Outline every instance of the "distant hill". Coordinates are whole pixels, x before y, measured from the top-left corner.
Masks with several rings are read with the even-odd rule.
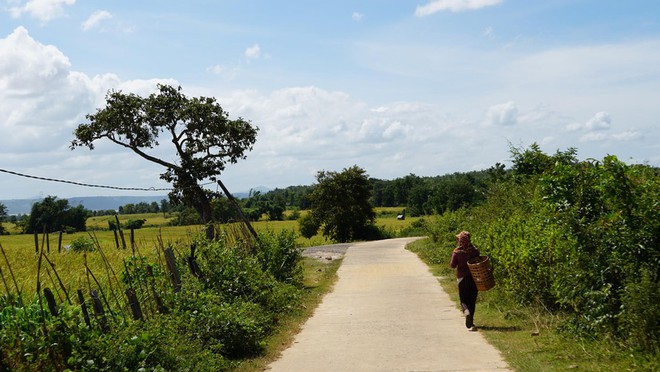
[[[75,207],[82,204],[87,210],[118,210],[119,207],[128,204],[136,204],[141,202],[150,203],[155,202],[160,203],[161,200],[169,198],[166,194],[159,196],[107,196],[85,197],[59,198],[57,199],[67,199],[70,206]],[[6,206],[8,215],[29,214],[34,203],[43,200],[35,198],[36,199],[22,199],[0,200],[0,202]],[[240,192],[231,194],[235,197],[241,199],[249,196],[249,192]],[[255,191],[267,192],[269,190],[261,185],[259,187],[252,190]]]
[[[150,203],[155,202],[159,203],[163,199],[169,199],[166,194],[161,196],[107,196],[87,197],[59,198],[60,199],[67,199],[70,206],[75,207],[82,204],[86,209],[93,210],[118,210],[119,207],[128,204],[136,204],[142,202]],[[6,206],[8,214],[12,215],[23,214],[29,214],[34,203],[43,200],[40,198],[38,199],[24,199],[0,200],[0,202]]]

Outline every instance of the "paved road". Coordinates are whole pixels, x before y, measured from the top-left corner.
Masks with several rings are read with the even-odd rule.
[[[270,371],[481,371],[509,370],[498,351],[485,341],[480,332],[468,332],[464,325],[464,318],[423,262],[414,254],[404,249],[405,245],[414,239],[404,238],[356,244],[348,248],[333,291],[327,295],[297,336],[291,347],[284,351],[280,358],[270,365]]]

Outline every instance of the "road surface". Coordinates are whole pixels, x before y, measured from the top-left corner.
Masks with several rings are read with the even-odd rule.
[[[282,353],[281,357],[268,367],[270,372],[321,371],[500,371],[509,369],[498,351],[488,343],[479,332],[470,332],[465,328],[463,316],[422,261],[413,253],[406,250],[404,246],[415,238],[403,238],[355,244],[347,248],[333,291],[327,294],[311,318],[307,321],[291,346]]]

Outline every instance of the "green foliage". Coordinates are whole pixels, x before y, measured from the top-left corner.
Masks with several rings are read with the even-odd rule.
[[[53,196],[48,196],[41,201],[33,204],[28,220],[24,228],[24,233],[40,233],[45,232],[63,231],[66,226],[77,231],[86,231],[85,222],[90,213],[81,205],[71,208],[67,199],[58,199]]]
[[[512,155],[513,169],[514,176],[523,177],[529,177],[542,174],[550,170],[557,165],[573,165],[577,163],[577,151],[574,147],[562,152],[558,150],[555,155],[550,156],[542,152],[538,143],[532,143],[529,148],[523,149],[510,146],[510,151]]]
[[[97,140],[104,138],[118,145],[131,150],[145,159],[164,167],[165,171],[161,175],[161,179],[171,183],[174,189],[170,194],[170,198],[173,202],[193,207],[197,212],[204,224],[211,222],[213,217],[210,200],[214,194],[201,187],[200,182],[204,180],[218,181],[218,177],[228,164],[232,164],[246,157],[245,153],[251,150],[256,140],[257,128],[243,118],[231,119],[213,97],[186,97],[179,88],[158,84],[158,92],[145,97],[113,90],[106,95],[106,106],[95,113],[86,116],[88,123],[80,124],[74,131],[75,138],[71,143],[71,148],[86,147],[92,150]],[[158,158],[148,152],[163,140],[172,142],[176,153],[166,158]],[[171,138],[159,138],[167,135]]]
[[[373,233],[370,228],[375,222],[375,213],[369,201],[371,194],[371,186],[365,171],[356,165],[339,172],[320,171],[317,175],[318,184],[310,196],[312,203],[311,213],[314,219],[322,225],[324,235],[338,242],[345,242],[353,240],[366,239]]]
[[[140,214],[149,213],[168,212],[167,208],[161,208],[161,206],[167,206],[168,204],[167,200],[163,199],[160,205],[156,202],[147,203],[145,202],[133,203],[129,203],[118,208],[118,212],[121,214]]]
[[[192,208],[185,208],[177,213],[175,219],[171,221],[170,225],[177,226],[183,226],[198,225],[202,224],[202,220],[197,212]]]
[[[132,229],[138,229],[142,228],[142,227],[146,221],[146,219],[129,219],[125,224],[124,228],[129,230]]]
[[[408,226],[403,229],[399,232],[398,236],[403,237],[411,237],[422,236],[426,235],[427,231],[429,231],[429,221],[425,218],[421,218],[414,221]]]
[[[454,243],[454,234],[462,229],[472,232],[473,241],[493,262],[498,288],[520,304],[540,304],[548,309],[569,313],[566,329],[624,339],[628,336],[646,335],[645,342],[631,342],[634,346],[648,350],[656,350],[660,332],[655,321],[658,317],[657,300],[648,301],[658,296],[657,274],[660,270],[660,215],[657,210],[660,197],[660,178],[656,169],[637,165],[626,165],[610,155],[601,161],[576,162],[574,149],[551,156],[544,155],[536,146],[527,151],[513,153],[518,176],[511,180],[504,179],[491,185],[486,202],[476,207],[445,213],[427,227],[427,236],[445,248],[430,258],[434,262],[442,262]]]
[[[660,334],[658,330],[660,327],[660,288],[658,272],[654,272],[648,268],[642,267],[637,276],[630,278],[625,287],[622,298],[623,309],[619,315],[620,330],[622,338],[632,347],[643,350],[649,350],[653,352],[660,350]]]
[[[294,234],[285,230],[278,234],[266,232],[261,235],[262,244],[260,256],[253,256],[240,240],[230,239],[209,242],[202,240],[196,242],[195,261],[200,270],[194,275],[188,268],[188,257],[179,257],[177,264],[181,277],[181,291],[173,292],[166,270],[156,263],[137,256],[126,259],[120,273],[121,280],[110,291],[104,290],[109,300],[103,302],[108,320],[108,330],[102,330],[93,314],[90,329],[83,320],[81,308],[77,303],[70,305],[60,297],[57,306],[58,317],[52,316],[46,306],[35,298],[20,304],[14,294],[0,296],[0,370],[179,370],[229,370],[238,361],[263,352],[266,338],[273,330],[280,318],[298,307],[301,292],[300,253],[294,246]],[[119,298],[112,298],[129,287],[135,289],[145,315],[142,321],[133,321]],[[155,292],[166,307],[164,312],[154,311]],[[87,307],[92,313],[92,306],[87,295]]]
[[[314,219],[310,213],[299,218],[298,222],[301,235],[306,238],[311,238],[317,234],[320,227],[320,223]]]
[[[272,274],[279,282],[292,283],[298,285],[302,284],[302,267],[301,263],[302,257],[301,250],[295,247],[295,234],[291,231],[283,230],[278,233],[269,232],[260,234],[259,238],[260,244],[258,253],[260,261],[264,270]]]
[[[145,286],[150,285],[157,280],[160,281],[164,278],[165,274],[164,270],[158,264],[148,261],[146,257],[132,256],[125,259],[123,267],[121,271],[121,281],[128,287],[136,288],[140,286]]]
[[[0,204],[0,235],[3,235],[8,234],[8,233],[2,224],[2,222],[5,222],[7,217],[7,209],[5,205],[1,203]]]
[[[79,237],[71,242],[70,247],[71,251],[78,252],[90,252],[95,250],[96,246],[95,242],[91,239],[87,237]]]

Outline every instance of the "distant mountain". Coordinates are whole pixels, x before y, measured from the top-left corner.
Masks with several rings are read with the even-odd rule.
[[[169,198],[166,194],[159,196],[107,196],[85,197],[59,198],[57,199],[67,199],[70,206],[75,207],[82,204],[87,210],[118,210],[119,207],[128,204],[136,204],[141,202],[150,203],[155,202],[160,203],[161,200]],[[42,200],[42,198],[36,199],[24,199],[0,200],[0,202],[6,206],[8,215],[29,214],[34,203]],[[231,193],[236,198],[240,199],[249,197],[250,192]],[[262,185],[253,189],[252,192],[257,191],[265,193],[270,190]]]
[[[86,197],[58,198],[59,199],[67,199],[70,206],[75,207],[82,205],[89,210],[118,210],[119,207],[128,204],[136,204],[142,202],[150,203],[155,202],[159,203],[163,199],[169,199],[166,194],[161,196],[108,196]],[[29,214],[34,203],[44,199],[40,198],[38,199],[24,199],[0,200],[0,202],[6,206],[8,214],[12,215],[23,214]]]

